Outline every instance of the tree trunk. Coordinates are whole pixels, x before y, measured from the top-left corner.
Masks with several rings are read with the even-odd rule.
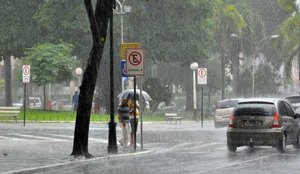
[[[221,56],[220,54],[221,58],[221,99],[224,100],[225,96],[225,53],[224,46],[225,45],[221,44]]]
[[[108,20],[110,19],[111,11],[112,7],[109,1],[105,0],[97,0],[96,9],[95,14],[94,14],[91,0],[86,0],[84,1],[89,20],[93,38],[93,44],[85,71],[83,75],[82,82],[80,87],[79,100],[76,117],[75,129],[72,155],[77,156],[84,156],[89,159],[91,156],[88,151],[88,138],[89,132],[90,116],[94,91],[95,89],[97,77],[101,62],[104,45],[106,40],[108,24]]]
[[[239,82],[239,50],[240,52],[239,46],[239,42],[234,42],[237,44],[234,44],[234,48],[239,48],[238,49],[234,49],[233,52],[232,57],[231,55],[232,59],[231,58],[232,62],[232,74],[233,80],[232,78],[233,88],[233,96],[235,97],[239,97],[240,93],[239,92],[239,88],[238,90],[239,84],[238,86]]]
[[[186,84],[185,82],[186,96],[186,110],[189,111],[193,111],[193,83],[192,79],[193,81],[193,74],[192,70],[190,70],[190,68],[187,63],[184,68],[185,70],[189,70],[189,71],[185,71],[185,76]]]
[[[11,76],[11,57],[8,56],[4,61],[5,75],[5,88],[6,102],[6,106],[12,106],[12,94],[11,87],[12,89]]]
[[[46,97],[46,84],[44,84],[43,87],[43,110],[46,110],[46,100],[47,102]]]

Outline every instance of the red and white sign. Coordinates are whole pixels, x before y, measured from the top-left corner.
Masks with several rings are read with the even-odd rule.
[[[130,49],[126,49],[126,74],[129,76],[143,76],[144,74],[144,49],[140,48],[128,48]]]
[[[30,65],[23,65],[22,70],[23,83],[30,83]]]
[[[198,79],[197,77],[198,80],[197,81],[199,85],[203,85],[207,84],[207,68],[198,68],[197,73]]]

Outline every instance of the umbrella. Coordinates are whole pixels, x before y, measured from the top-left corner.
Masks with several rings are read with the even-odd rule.
[[[134,89],[128,89],[126,90],[125,90],[118,95],[118,98],[123,99],[134,99]],[[142,90],[142,97],[144,101],[148,101],[152,100],[152,99],[148,93]],[[136,99],[138,100],[140,96],[140,89],[136,89]]]

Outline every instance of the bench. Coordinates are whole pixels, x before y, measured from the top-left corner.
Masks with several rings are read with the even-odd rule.
[[[0,107],[0,117],[10,117],[14,118],[17,123],[17,118],[20,112],[20,108],[18,107]]]
[[[181,116],[177,116],[177,113],[166,113],[164,114],[166,122],[166,123],[170,122],[170,124],[173,120],[176,121],[176,125],[178,120],[181,124],[181,120],[184,118]]]

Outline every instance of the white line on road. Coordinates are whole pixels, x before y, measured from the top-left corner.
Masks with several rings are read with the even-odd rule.
[[[8,140],[21,141],[27,140],[28,139],[24,139],[11,137],[0,136],[0,139]]]
[[[12,133],[10,134],[22,137],[32,138],[45,140],[56,141],[67,141],[62,139],[57,139],[53,138],[45,137],[33,135],[21,134],[16,133]]]
[[[101,143],[108,143],[108,140],[99,138],[95,139],[97,138],[89,138],[89,140]],[[75,137],[73,136],[64,135],[54,134],[44,134],[47,135],[54,136],[67,138],[72,139]]]
[[[258,158],[257,158],[250,160],[243,161],[241,162],[237,162],[225,165],[218,167],[213,168],[206,170],[195,172],[191,174],[197,174],[208,173],[215,170],[218,170],[231,167],[241,165],[247,163],[249,163],[257,161],[264,159],[271,158],[269,157],[275,156],[274,154],[272,155],[266,156]]]

